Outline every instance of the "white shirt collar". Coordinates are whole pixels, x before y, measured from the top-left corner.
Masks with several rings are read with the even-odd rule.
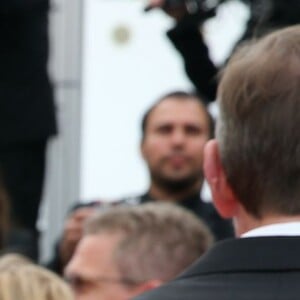
[[[300,222],[288,222],[286,223],[280,223],[263,226],[256,228],[245,233],[240,236],[243,238],[252,237],[273,236],[300,236]]]

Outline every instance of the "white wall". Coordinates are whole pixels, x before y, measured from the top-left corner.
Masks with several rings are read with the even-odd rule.
[[[51,140],[48,149],[47,165],[43,204],[40,213],[39,227],[42,233],[41,237],[41,259],[45,260],[49,257],[52,250],[54,241],[61,232],[66,213],[70,207],[79,197],[79,193],[80,171],[79,166],[80,154],[80,137],[79,133],[81,124],[81,116],[80,109],[81,105],[80,96],[81,70],[81,0],[52,0],[51,4],[49,33],[50,31],[50,51],[51,55],[49,64],[51,77],[55,88],[55,96],[59,131],[58,135]]]
[[[51,253],[54,241],[61,232],[65,215],[69,207],[79,199],[86,200],[93,198],[112,198],[136,193],[142,191],[147,187],[148,177],[138,151],[140,118],[145,109],[161,94],[175,89],[191,87],[182,68],[182,61],[165,36],[165,31],[172,25],[172,21],[158,11],[145,14],[141,11],[145,3],[140,0],[52,0],[53,7],[51,13],[51,58],[50,69],[55,86],[60,133],[51,143],[49,150],[44,203],[39,225],[42,231],[41,247],[43,260],[47,259]],[[247,16],[247,11],[238,1],[230,1],[225,8],[220,9],[217,17],[207,23],[204,29],[213,59],[219,63],[223,61],[230,49],[232,42],[242,30],[240,26]]]
[[[159,11],[154,11],[147,14],[143,13],[144,2],[140,0],[84,0],[84,11],[82,88],[81,171],[80,194],[82,200],[87,200],[95,198],[115,198],[144,191],[148,184],[148,177],[139,153],[140,121],[142,113],[157,98],[163,94],[175,89],[191,89],[191,85],[187,79],[182,67],[181,58],[173,48],[165,35],[165,31],[172,26],[172,21]],[[242,26],[247,16],[247,11],[243,5],[236,1],[232,1],[219,10],[217,18],[206,23],[205,30],[206,37],[211,50],[211,56],[217,63],[221,63],[229,53],[233,42],[243,30]],[[125,36],[121,35],[121,41],[116,38],[116,33],[121,31]]]
[[[143,13],[143,2],[130,0],[115,1],[107,0],[86,0],[85,5],[85,17],[83,61],[83,90],[82,99],[83,103],[82,118],[83,122],[82,126],[81,187],[81,198],[86,199],[97,197],[117,197],[142,190],[147,186],[147,176],[143,168],[138,149],[139,145],[139,123],[141,114],[150,103],[163,93],[180,88],[191,88],[181,68],[180,62],[174,50],[165,38],[164,32],[170,25],[170,21],[157,11],[147,15]],[[115,35],[117,30],[126,30],[128,35],[128,40],[123,43],[118,42]]]

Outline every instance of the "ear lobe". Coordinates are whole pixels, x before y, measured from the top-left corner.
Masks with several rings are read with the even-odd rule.
[[[203,167],[205,176],[211,188],[212,192],[215,190],[217,182],[218,175],[217,162],[218,159],[217,154],[217,141],[215,140],[209,140],[206,144],[204,150],[204,165]]]
[[[210,186],[213,198],[214,205],[219,213],[223,218],[231,218],[236,215],[237,210],[238,206],[238,202],[230,186],[227,181],[226,175],[224,171],[220,156],[218,142],[215,140],[209,140],[205,146],[204,153],[204,173],[207,180]]]

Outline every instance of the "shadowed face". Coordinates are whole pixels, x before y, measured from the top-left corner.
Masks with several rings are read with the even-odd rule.
[[[122,282],[122,277],[117,267],[113,257],[113,254],[117,246],[120,239],[120,236],[116,234],[100,233],[102,234],[89,235],[85,236],[80,242],[71,261],[66,268],[65,275],[70,282],[75,294],[77,300],[127,300],[133,298],[138,293],[136,287],[126,284],[126,282]]]
[[[163,185],[170,188],[183,186],[191,184],[202,179],[203,148],[209,137],[209,124],[207,115],[200,103],[193,99],[181,100],[174,98],[167,98],[155,107],[149,116],[145,130],[145,135],[141,147],[143,156],[148,165],[152,180],[159,185]]]

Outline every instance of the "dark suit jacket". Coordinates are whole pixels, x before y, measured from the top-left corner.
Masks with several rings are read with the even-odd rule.
[[[49,0],[0,0],[0,35],[1,39],[0,52],[0,146],[12,143],[28,141],[46,138],[56,132],[56,126],[52,87],[49,80],[47,72],[48,50],[48,16]]]
[[[136,298],[138,300],[209,300],[296,300],[300,299],[300,236],[298,237],[268,237],[235,239],[219,242],[205,255],[184,273],[172,282],[162,287]]]

